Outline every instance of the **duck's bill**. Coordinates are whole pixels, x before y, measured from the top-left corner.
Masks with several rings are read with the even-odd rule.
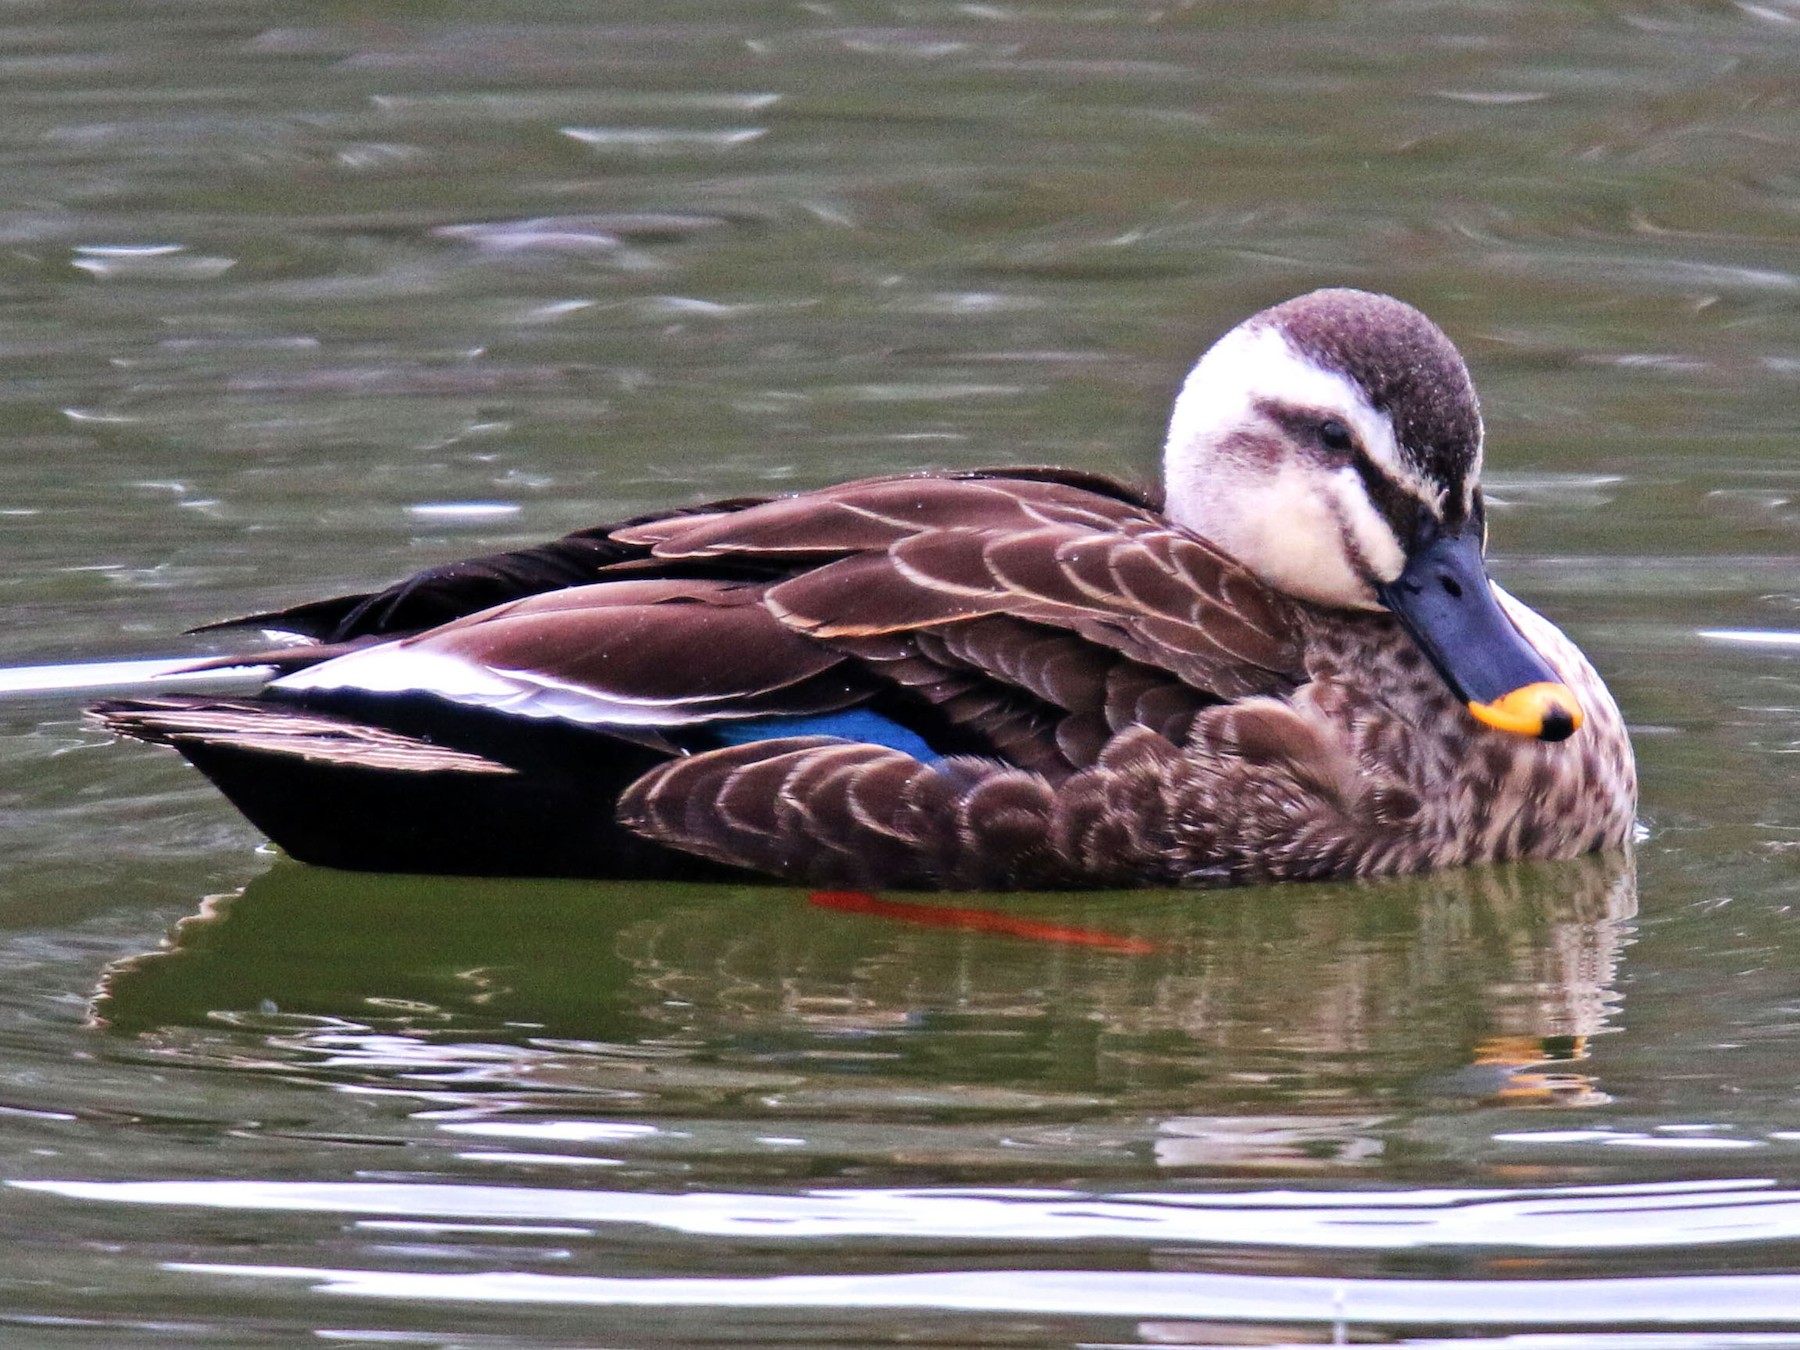
[[[1547,741],[1562,741],[1581,727],[1583,716],[1578,700],[1501,609],[1488,578],[1476,531],[1456,536],[1441,535],[1415,552],[1400,577],[1380,589],[1378,594],[1473,716],[1490,727]]]

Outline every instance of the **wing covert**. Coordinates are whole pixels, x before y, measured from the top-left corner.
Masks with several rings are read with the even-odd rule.
[[[847,484],[734,512],[648,522],[620,534],[667,563],[703,559],[784,558],[790,568],[766,590],[764,603],[787,629],[858,659],[882,678],[923,697],[954,724],[977,734],[1012,762],[1057,779],[1092,763],[1112,733],[1141,724],[1178,741],[1199,710],[1247,696],[1288,694],[1305,679],[1293,607],[1211,546],[1164,520],[1142,502],[1054,480],[1010,479],[992,476],[896,478]]]

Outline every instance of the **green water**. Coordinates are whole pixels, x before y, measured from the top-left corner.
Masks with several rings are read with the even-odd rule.
[[[330,593],[661,505],[914,467],[1037,461],[1148,475],[1171,390],[1201,347],[1256,307],[1322,283],[1389,289],[1428,310],[1464,348],[1484,397],[1496,572],[1584,644],[1620,696],[1640,755],[1645,833],[1634,860],[1486,870],[1383,885],[990,900],[1013,917],[1130,939],[1111,951],[823,909],[793,891],[347,877],[286,862],[174,757],[83,730],[74,691],[0,697],[0,1182],[0,1324],[0,1342],[24,1345],[1201,1345],[1355,1340],[1626,1347],[1800,1344],[1800,621],[1798,9],[1790,4],[547,4],[22,3],[0,17],[0,665],[179,656],[192,624]]]

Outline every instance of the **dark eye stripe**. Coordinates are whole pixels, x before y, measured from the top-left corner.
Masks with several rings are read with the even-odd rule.
[[[1374,461],[1360,443],[1353,440],[1347,451],[1338,452],[1320,443],[1319,434],[1323,422],[1341,423],[1338,418],[1322,410],[1298,407],[1264,399],[1256,407],[1261,414],[1281,427],[1293,442],[1300,445],[1315,444],[1319,463],[1333,469],[1347,463],[1356,470],[1373,505],[1403,542],[1413,538],[1421,511],[1430,509],[1414,491],[1401,484]]]
[[[1418,514],[1424,505],[1416,494],[1398,483],[1374,463],[1359,445],[1352,453],[1350,462],[1360,476],[1369,499],[1403,543],[1414,536]]]

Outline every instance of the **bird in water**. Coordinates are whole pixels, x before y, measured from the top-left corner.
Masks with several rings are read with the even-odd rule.
[[[175,747],[293,857],[334,867],[415,872],[634,878],[771,876],[814,885],[936,889],[1072,888],[1257,882],[1393,874],[1506,858],[1563,858],[1624,846],[1633,827],[1637,781],[1619,709],[1588,660],[1554,625],[1491,583],[1484,564],[1483,427],[1469,373],[1451,341],[1419,311],[1389,296],[1332,288],[1265,309],[1222,336],[1189,373],[1172,410],[1158,497],[1079,471],[1009,468],[867,479],[781,498],[727,500],[584,530],[544,545],[434,568],[393,586],[214,625],[283,631],[310,641],[206,664],[272,664],[276,674],[254,698],[162,697],[99,702],[91,716],[120,735]]]

